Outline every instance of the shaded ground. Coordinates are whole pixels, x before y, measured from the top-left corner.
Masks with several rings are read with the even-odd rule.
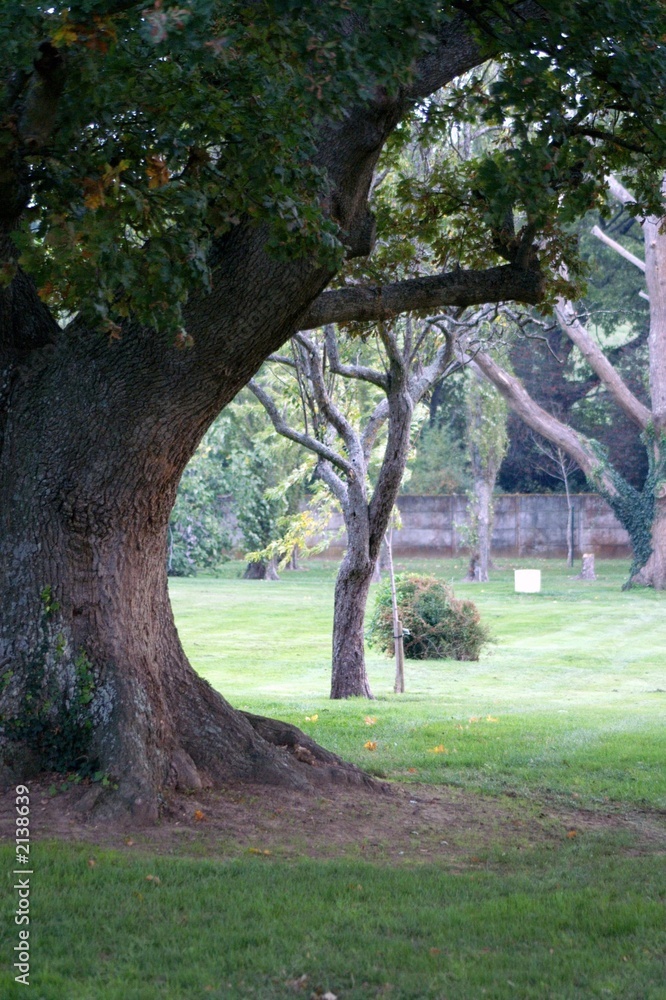
[[[198,792],[196,797],[172,796],[165,803],[161,822],[157,826],[136,831],[128,825],[95,822],[85,813],[91,787],[63,782],[61,775],[30,784],[31,840],[58,839],[129,850],[185,856],[230,858],[249,853],[287,859],[303,857],[362,859],[396,864],[440,861],[453,869],[465,869],[480,863],[501,861],[503,853],[550,846],[600,833],[616,834],[621,847],[633,854],[663,853],[666,843],[666,814],[655,810],[614,811],[564,807],[559,802],[476,794],[456,788],[414,784],[389,786],[388,792],[334,786],[324,795],[309,795],[261,786],[229,786],[221,791]],[[15,838],[15,795],[13,791],[0,796],[0,839],[9,841]]]

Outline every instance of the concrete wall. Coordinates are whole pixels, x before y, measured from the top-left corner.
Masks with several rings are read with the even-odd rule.
[[[554,557],[566,556],[567,505],[565,496],[557,494],[496,495],[492,549],[496,555]],[[397,556],[444,557],[453,556],[465,548],[461,528],[466,522],[467,499],[463,496],[417,496],[403,495],[398,500],[403,527],[394,533],[394,551]],[[595,494],[578,494],[573,496],[575,556],[591,551],[601,558],[624,557],[631,554],[628,534],[617,520],[607,503]],[[340,552],[344,547],[344,536],[332,544],[330,552]],[[341,529],[341,517],[332,521],[330,530],[334,533]]]

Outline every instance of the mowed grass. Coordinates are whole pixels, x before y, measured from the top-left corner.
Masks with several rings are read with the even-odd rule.
[[[397,567],[428,572],[453,583],[457,595],[474,599],[496,638],[476,663],[448,661],[406,661],[406,695],[393,695],[393,662],[369,649],[367,663],[375,701],[332,702],[328,699],[335,563],[311,561],[303,571],[284,573],[278,583],[239,580],[240,566],[229,563],[223,577],[171,580],[172,600],[182,641],[195,667],[236,706],[290,720],[333,751],[382,776],[407,780],[450,783],[494,791],[511,789],[521,793],[573,795],[582,803],[647,803],[666,809],[666,595],[643,589],[621,592],[629,563],[611,561],[598,563],[598,582],[579,582],[562,562],[532,560],[528,565],[542,568],[541,594],[514,594],[512,563],[499,563],[490,584],[464,584],[464,562],[436,561],[403,563]],[[369,738],[378,745],[373,752],[363,748]]]
[[[663,851],[631,833],[604,832],[602,827],[584,836],[486,852],[472,864],[452,865],[445,859],[392,866],[389,853],[380,863],[257,856],[160,857],[75,844],[37,843],[32,853],[31,995],[38,1000],[171,1000],[318,997],[328,989],[341,1000],[579,1000],[665,1000],[665,865]],[[196,668],[238,706],[292,720],[328,747],[390,779],[463,786],[470,794],[511,792],[513,808],[533,814],[541,807],[644,814],[654,831],[666,802],[664,707],[666,683],[666,595],[645,591],[619,592],[628,565],[601,562],[597,583],[581,584],[561,563],[541,563],[544,589],[540,595],[514,595],[510,564],[498,566],[489,585],[462,584],[464,564],[451,562],[409,563],[453,582],[457,594],[475,599],[498,640],[477,663],[407,662],[407,695],[392,695],[393,665],[370,651],[367,664],[376,701],[331,702],[328,698],[334,565],[322,561],[273,583],[241,581],[233,563],[219,577],[172,581],[173,605],[182,641]],[[24,988],[13,982],[13,855],[9,845],[0,849],[5,890],[0,925],[0,996],[14,1000]]]
[[[224,1000],[310,998],[329,990],[341,1000],[445,1000],[472,1000],[485,996],[501,1000],[575,1000],[582,997],[611,997],[620,1000],[663,1000],[663,880],[639,858],[614,858],[608,849],[602,869],[589,846],[571,844],[547,864],[536,856],[520,870],[456,875],[434,865],[395,869],[358,863],[303,861],[291,865],[258,858],[226,862],[130,856],[78,846],[52,845],[36,849],[33,899],[31,996],[44,1000]],[[11,1000],[24,995],[6,967],[14,940],[7,904],[2,921],[0,995]],[[12,864],[9,848],[0,851],[5,872]]]

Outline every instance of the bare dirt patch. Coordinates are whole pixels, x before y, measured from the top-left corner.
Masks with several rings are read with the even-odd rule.
[[[481,795],[450,787],[393,784],[386,793],[359,787],[331,787],[323,794],[304,794],[261,786],[231,785],[221,790],[197,792],[196,796],[173,795],[165,803],[159,825],[135,830],[129,821],[116,824],[94,821],[85,810],[90,798],[90,785],[63,783],[61,775],[30,784],[32,839],[54,839],[152,853],[225,859],[250,854],[288,859],[303,857],[357,859],[394,864],[439,862],[453,869],[501,860],[502,853],[563,844],[603,833],[620,834],[621,849],[631,853],[662,853],[666,844],[666,816],[656,811],[604,812],[506,796]],[[9,841],[15,837],[15,797],[13,791],[0,796],[0,838]]]

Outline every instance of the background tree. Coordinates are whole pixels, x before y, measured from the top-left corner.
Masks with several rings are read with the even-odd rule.
[[[567,565],[571,567],[574,563],[574,509],[570,482],[572,474],[578,469],[577,463],[559,446],[554,446],[543,439],[535,437],[534,443],[537,450],[544,460],[540,468],[545,474],[555,479],[563,485],[567,503],[567,523],[566,528],[567,550]]]
[[[283,748],[307,739],[284,725],[236,712],[191,669],[178,639],[168,598],[166,571],[168,524],[179,478],[208,426],[266,359],[299,328],[509,299],[534,304],[545,296],[547,268],[576,263],[570,245],[556,237],[551,218],[572,219],[600,197],[601,178],[612,169],[637,168],[634,189],[644,210],[656,213],[654,174],[663,167],[663,5],[651,0],[636,8],[614,0],[602,9],[588,1],[455,5],[435,2],[247,5],[217,0],[188,9],[93,0],[50,4],[9,1],[1,7],[0,221],[3,287],[0,293],[0,653],[3,781],[45,768],[100,770],[114,776],[117,791],[99,799],[99,808],[129,808],[139,819],[155,817],[162,790],[244,778],[305,787],[342,764],[312,744],[321,769],[310,768]],[[368,255],[375,235],[366,200],[381,151],[401,122],[463,116],[470,100],[490,119],[506,119],[513,141],[455,175],[439,202],[472,237],[463,254],[432,256],[436,272],[373,288],[358,285],[322,292],[347,256]],[[429,96],[492,56],[502,59],[502,77],[490,92],[462,90],[431,114]],[[517,212],[515,232],[506,231],[507,204]],[[61,733],[59,748],[45,742],[47,733]]]
[[[194,575],[198,569],[214,568],[227,557],[233,545],[231,527],[222,505],[225,499],[230,499],[230,484],[225,440],[228,424],[226,420],[216,422],[206,434],[183,474],[169,522],[167,569],[169,575],[180,576]]]
[[[512,371],[521,381],[533,399],[545,410],[599,443],[607,452],[612,466],[636,489],[642,489],[647,473],[647,456],[640,440],[640,428],[618,408],[596,373],[581,361],[579,354],[554,317],[543,318],[528,313],[519,318],[521,335],[515,337],[509,348]],[[587,271],[586,290],[576,307],[586,326],[604,345],[604,352],[636,397],[646,404],[649,399],[646,375],[648,367],[647,340],[649,329],[649,305],[640,294],[645,281],[639,270],[628,266],[623,258],[592,235],[592,230],[602,231],[635,255],[642,254],[643,238],[640,223],[616,203],[610,202],[611,214],[607,220],[597,213],[589,213],[575,228]],[[543,465],[530,428],[512,411],[509,417],[509,450],[498,475],[501,487],[506,492],[548,491],[553,488],[553,479],[541,469]],[[586,489],[585,478],[579,470],[571,479],[574,490]]]
[[[471,540],[468,579],[478,582],[488,582],[489,574],[493,519],[493,494],[498,472],[507,447],[507,432],[506,428],[507,410],[506,403],[493,386],[488,384],[472,364],[467,386],[466,401],[467,427],[466,436],[470,457],[472,483],[469,506],[469,526]]]
[[[426,321],[414,329],[410,321],[400,324],[380,324],[376,331],[383,350],[384,370],[342,359],[334,326],[327,326],[322,336],[296,335],[291,356],[274,354],[271,359],[295,373],[304,420],[302,430],[290,425],[276,402],[256,378],[248,386],[264,406],[276,431],[317,455],[316,475],[326,484],[340,505],[347,534],[347,547],[336,581],[334,604],[331,698],[372,697],[365,666],[364,621],[368,592],[407,463],[414,408],[446,370],[459,364],[454,359],[454,338],[443,330],[443,341],[428,364],[423,363],[424,341],[433,324]],[[381,397],[361,422],[343,411],[336,393],[336,377],[379,388]],[[383,454],[371,487],[369,475],[373,450],[384,423],[387,429]],[[338,438],[342,446],[334,447]]]
[[[568,454],[578,465],[593,485],[609,503],[629,533],[634,551],[634,559],[629,582],[666,589],[666,442],[664,436],[666,417],[666,287],[663,276],[666,272],[666,240],[660,216],[647,216],[641,220],[645,243],[645,270],[650,306],[650,330],[648,340],[651,409],[635,397],[619,373],[578,318],[572,303],[560,297],[556,303],[556,314],[561,327],[612,396],[616,404],[639,428],[647,452],[649,472],[642,490],[638,491],[623,479],[597,444],[548,414],[531,399],[521,384],[486,355],[477,354],[476,363],[528,425]],[[615,178],[609,178],[610,193],[624,205],[634,204],[630,193]]]

